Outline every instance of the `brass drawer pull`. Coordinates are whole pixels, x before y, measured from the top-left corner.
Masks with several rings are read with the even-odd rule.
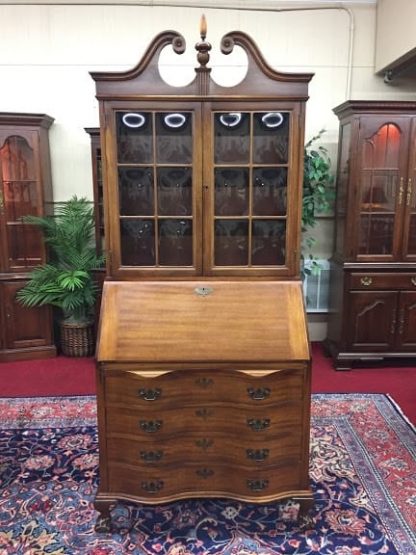
[[[372,278],[368,276],[365,276],[360,279],[360,283],[365,286],[370,286],[372,283]]]
[[[147,492],[148,493],[156,493],[161,490],[162,490],[164,486],[164,482],[161,480],[158,480],[154,481],[145,481],[141,482],[141,488]]]
[[[247,421],[247,425],[254,431],[261,431],[270,427],[270,419],[248,419]]]
[[[267,488],[269,484],[269,481],[264,479],[259,479],[257,480],[247,480],[247,487],[252,491],[261,491]]]
[[[159,387],[154,389],[140,389],[139,392],[139,396],[143,399],[147,401],[154,401],[158,399],[161,395],[162,391]]]
[[[271,392],[270,388],[265,387],[266,388],[249,388],[248,387],[247,392],[250,398],[257,401],[262,400],[263,400],[269,397]]]
[[[211,469],[207,468],[204,468],[196,470],[196,474],[201,477],[201,478],[206,479],[214,474],[214,471]]]
[[[163,420],[153,420],[147,421],[142,419],[139,423],[140,427],[144,432],[149,433],[154,433],[160,430],[163,424]]]
[[[158,462],[163,458],[164,454],[165,453],[161,450],[156,450],[158,451],[141,451],[140,454],[141,459],[145,461],[147,463],[153,463]]]
[[[201,377],[203,378],[199,378],[196,380],[196,384],[200,387],[205,389],[213,385],[213,379],[205,377]]]
[[[204,408],[203,408],[195,411],[195,415],[198,417],[202,418],[205,420],[214,414],[214,412],[215,411]]]
[[[411,282],[413,286],[416,286],[416,276],[412,277],[411,278]]]
[[[253,460],[257,462],[261,462],[268,458],[269,454],[269,449],[255,449],[257,450],[251,449],[247,449],[246,451],[246,455],[248,459]]]
[[[206,450],[214,444],[213,440],[205,438],[200,439],[195,441],[196,446],[204,450],[205,451]]]

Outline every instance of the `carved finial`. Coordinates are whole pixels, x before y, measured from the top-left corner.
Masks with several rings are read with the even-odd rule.
[[[212,48],[210,43],[206,42],[207,27],[205,15],[201,15],[200,30],[201,42],[196,43],[195,47],[198,53],[197,55],[197,59],[199,63],[201,68],[205,68],[205,67],[209,61],[209,52]]]

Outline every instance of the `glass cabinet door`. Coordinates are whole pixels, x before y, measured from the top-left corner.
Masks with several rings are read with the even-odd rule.
[[[416,261],[416,118],[413,118],[412,127],[412,132],[410,142],[410,156],[406,187],[405,206],[406,204],[406,216],[404,224],[404,249],[403,256],[404,260],[412,261]]]
[[[36,227],[26,224],[23,220],[24,216],[37,214],[39,203],[39,176],[36,162],[37,156],[34,150],[36,143],[36,134],[28,132],[24,135],[17,135],[4,133],[0,135],[0,217],[1,233],[3,237],[3,254],[2,269],[6,271],[19,270],[32,267],[42,262],[43,258],[43,250],[40,232]]]
[[[286,243],[288,210],[290,126],[290,111],[250,111],[232,112],[216,111],[213,115],[213,153],[214,163],[212,171],[213,193],[213,203],[212,217],[208,219],[209,231],[214,235],[208,264],[213,273],[222,269],[251,271],[283,269],[287,264],[286,255]]]
[[[399,254],[400,239],[405,198],[406,176],[405,162],[407,139],[406,120],[401,121],[392,122],[368,125],[364,130],[366,137],[361,143],[361,164],[358,177],[360,194],[359,201],[359,211],[357,232],[357,254],[360,259],[370,259],[387,260],[397,258]]]
[[[115,115],[116,121],[117,155],[117,174],[119,213],[120,253],[120,265],[124,268],[132,267],[161,272],[176,268],[195,271],[198,265],[195,240],[196,232],[195,211],[196,169],[193,112],[189,111],[117,111]]]

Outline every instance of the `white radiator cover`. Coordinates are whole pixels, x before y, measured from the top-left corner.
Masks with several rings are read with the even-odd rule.
[[[318,275],[305,275],[303,283],[303,288],[307,313],[327,313],[329,309],[328,307],[329,301],[329,285],[330,265],[328,260],[324,259],[318,259],[316,262],[320,265],[321,269]],[[310,267],[311,265],[310,261],[305,260],[305,267]]]

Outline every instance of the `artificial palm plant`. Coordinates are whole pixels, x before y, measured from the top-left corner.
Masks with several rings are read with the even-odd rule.
[[[39,226],[49,250],[49,262],[34,269],[26,286],[18,292],[17,297],[22,304],[29,307],[45,305],[52,305],[59,308],[62,314],[61,325],[61,344],[64,354],[75,356],[83,356],[91,354],[91,344],[94,309],[98,291],[98,287],[94,279],[94,270],[103,265],[103,256],[97,256],[94,238],[94,214],[92,205],[87,199],[74,196],[70,200],[56,204],[55,215],[46,217],[32,216],[25,217],[26,222]],[[84,344],[88,342],[88,347]]]

